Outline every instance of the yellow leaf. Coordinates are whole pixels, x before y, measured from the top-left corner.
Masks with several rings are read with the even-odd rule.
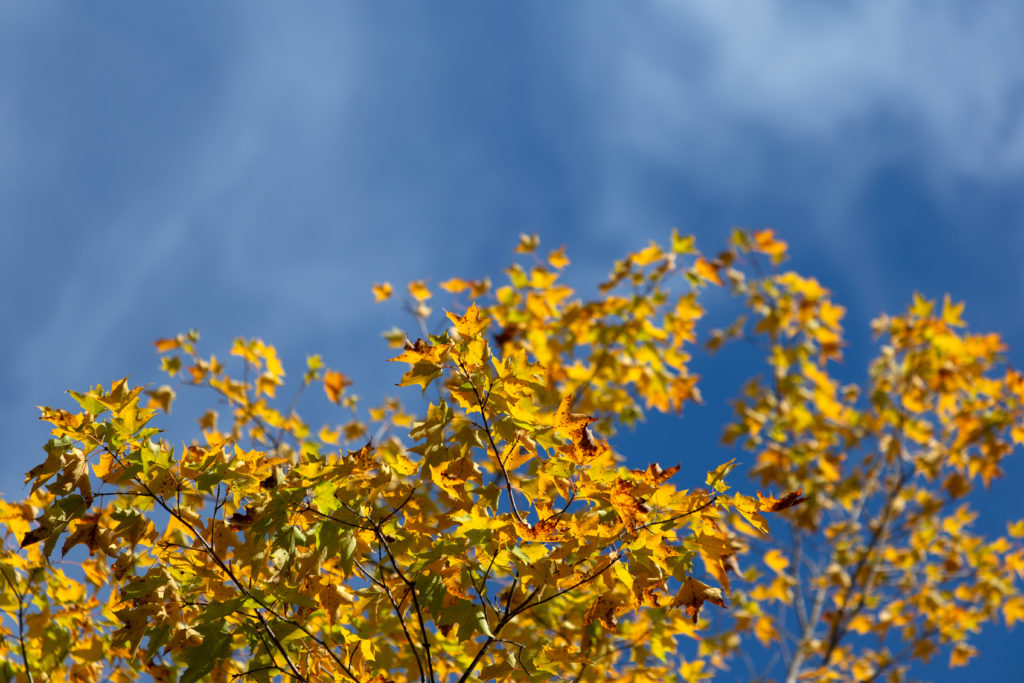
[[[524,233],[519,235],[519,243],[515,250],[518,253],[532,253],[539,246],[540,240],[537,234],[528,235]]]
[[[1024,519],[1020,519],[1012,522],[1007,522],[1007,526],[1008,532],[1011,537],[1018,538],[1024,537]]]
[[[648,485],[653,487],[659,486],[673,476],[681,467],[681,463],[667,469],[662,468],[660,464],[655,462],[650,464],[646,470],[633,469],[632,473],[638,476]]]
[[[754,250],[763,253],[770,255],[774,263],[778,263],[783,260],[788,247],[787,243],[776,239],[772,229],[766,229],[754,233]]]
[[[673,228],[671,232],[671,247],[673,252],[687,254],[694,252],[696,239],[693,235],[681,236],[676,228]]]
[[[755,621],[754,628],[754,635],[763,647],[769,647],[778,637],[778,633],[774,627],[771,618],[767,616],[762,616]]]
[[[789,559],[782,554],[778,549],[771,549],[764,555],[763,560],[768,567],[778,574],[784,574],[786,569],[790,563]]]
[[[409,283],[408,288],[409,294],[415,299],[420,302],[428,300],[432,295],[430,291],[426,286],[425,282],[421,280],[417,280]]]
[[[381,302],[388,299],[392,296],[393,290],[392,285],[388,282],[384,282],[382,283],[374,283],[372,287],[372,292],[376,302]]]
[[[718,273],[718,267],[709,262],[701,255],[694,264],[693,269],[696,274],[703,279],[711,282],[722,287],[723,283]]]
[[[633,255],[633,262],[640,266],[645,266],[661,260],[665,258],[665,254],[659,245],[651,241],[647,247]]]
[[[442,289],[451,293],[457,294],[471,287],[469,282],[460,278],[451,278],[437,285]]]
[[[459,316],[451,312],[446,312],[447,317],[453,322],[460,336],[468,340],[476,336],[491,322],[489,318],[480,319],[480,312],[474,302],[467,310],[464,316]]]
[[[643,524],[649,511],[645,501],[636,493],[636,487],[632,482],[619,478],[615,483],[609,495],[610,503],[619,515],[621,520],[633,531]]]
[[[154,390],[148,390],[144,393],[150,398],[146,408],[158,408],[169,414],[171,411],[171,404],[176,396],[176,392],[168,385],[163,385]]]
[[[910,309],[910,313],[912,316],[924,318],[930,316],[934,306],[934,302],[926,299],[918,292],[913,292],[913,303]]]
[[[1018,595],[1011,598],[1006,601],[1003,607],[1003,615],[1007,627],[1011,627],[1018,622],[1024,621],[1024,598]]]
[[[625,601],[623,597],[611,592],[606,592],[597,597],[589,607],[584,616],[584,624],[591,624],[595,619],[599,621],[606,630],[614,631],[617,624],[617,617],[623,610]]]
[[[557,269],[561,269],[571,264],[570,261],[565,255],[565,246],[562,247],[550,252],[548,256],[548,263],[553,267]]]
[[[963,642],[957,642],[954,646],[949,658],[949,667],[953,668],[965,666],[971,657],[977,656],[978,652],[977,649]]]
[[[733,504],[746,520],[763,534],[768,534],[768,528],[767,521],[758,513],[759,507],[758,502],[753,498],[736,493],[733,498]]]
[[[320,430],[317,435],[320,440],[326,444],[335,445],[338,443],[341,433],[341,429],[332,429],[325,424]]]
[[[952,304],[949,294],[945,294],[943,302],[942,315],[943,322],[952,327],[963,327],[965,324],[961,317],[965,305],[963,301],[958,304]]]

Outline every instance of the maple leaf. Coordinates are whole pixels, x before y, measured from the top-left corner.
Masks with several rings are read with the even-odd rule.
[[[862,385],[839,386],[829,367],[843,349],[842,308],[816,279],[795,272],[763,273],[753,252],[781,260],[787,247],[771,230],[734,232],[726,250],[711,259],[673,229],[670,250],[653,243],[620,259],[594,293],[576,293],[561,280],[570,264],[563,247],[541,257],[536,236],[524,236],[505,285],[451,277],[440,288],[472,300],[466,311],[432,319],[426,282],[409,284],[410,309],[424,329],[455,329],[414,343],[396,326],[384,336],[408,366],[400,385],[437,386],[437,400],[404,406],[396,396],[365,408],[346,392],[348,378],[309,355],[298,390],[322,379],[327,401],[353,411],[340,422],[302,419],[296,402],[277,401],[286,376],[276,349],[258,339],[235,338],[229,351],[243,360],[244,376],[198,351],[195,331],[154,342],[165,372],[208,390],[218,409],[200,407],[197,433],[164,440],[159,423],[175,397],[170,387],[131,388],[125,379],[70,394],[76,409],[40,408],[51,434],[23,502],[0,505],[0,533],[23,549],[0,552],[0,618],[13,632],[0,639],[0,658],[17,678],[140,680],[302,679],[360,681],[571,679],[623,681],[705,680],[751,648],[776,649],[784,625],[815,652],[785,675],[795,680],[883,678],[898,650],[903,668],[947,648],[952,666],[966,665],[975,651],[968,639],[991,621],[1024,622],[1024,522],[1008,524],[1006,539],[978,533],[970,492],[1002,474],[1002,460],[1024,441],[1024,375],[1005,366],[1006,346],[997,335],[966,333],[962,305],[915,297],[909,311],[876,322],[881,349]],[[710,470],[700,488],[678,489],[668,482],[682,467],[628,463],[606,440],[620,428],[642,422],[643,410],[670,412],[700,398],[697,376],[688,370],[708,283],[728,283],[747,309],[707,342],[722,354],[738,338],[766,351],[767,369],[742,387],[725,441],[757,453],[752,475],[786,496],[748,495],[729,477],[735,459]],[[697,629],[705,602],[723,607],[737,576],[744,582],[733,609]],[[67,555],[80,544],[92,555],[73,573],[48,560],[57,546]],[[805,503],[799,483],[812,488],[816,502],[782,518],[770,536],[763,514]],[[372,288],[378,301],[394,295],[389,283]],[[692,576],[700,561],[712,586]],[[809,594],[820,606],[794,611]],[[690,650],[678,636],[701,639]]]
[[[776,239],[774,230],[770,229],[766,229],[754,233],[754,250],[770,255],[774,263],[779,263],[784,257],[788,248],[786,242]]]
[[[682,606],[695,625],[698,620],[700,612],[705,602],[709,602],[723,608],[726,606],[723,598],[721,589],[711,587],[690,576],[685,580],[673,599],[671,606],[676,607]]]
[[[406,362],[411,364],[415,364],[421,361],[433,364],[441,363],[447,353],[449,348],[449,344],[439,344],[433,345],[421,339],[417,339],[414,343],[406,341],[404,345],[402,354],[389,360],[393,362]]]
[[[519,235],[519,242],[515,250],[518,253],[532,253],[539,246],[540,240],[537,234],[528,235],[524,233]]]
[[[787,494],[780,499],[776,499],[770,495],[765,496],[758,492],[757,496],[759,509],[763,511],[777,512],[797,505],[807,500],[807,498],[801,496],[802,490],[797,490]]]
[[[648,485],[652,487],[657,487],[670,478],[681,469],[681,463],[667,469],[663,469],[659,463],[653,461],[646,470],[633,469],[632,473],[638,476]]]
[[[571,264],[571,262],[565,255],[565,245],[557,249],[550,252],[548,256],[548,263],[553,267],[560,270]]]
[[[171,404],[177,395],[171,386],[167,385],[163,385],[154,390],[146,390],[145,394],[151,398],[146,408],[159,408],[169,414],[171,411]]]
[[[571,408],[574,402],[574,396],[570,395],[562,399],[555,414],[554,425],[561,435],[566,437],[575,442],[581,439],[589,424],[596,422],[597,418],[581,414],[572,413]]]
[[[613,592],[605,592],[598,596],[591,604],[584,615],[584,624],[590,624],[597,619],[607,631],[614,631],[617,624],[617,618],[625,606],[625,598]]]
[[[392,285],[386,281],[382,283],[375,283],[372,288],[372,292],[377,303],[387,300],[392,296],[393,290]]]
[[[634,530],[644,522],[650,510],[644,499],[636,493],[636,484],[618,477],[609,495],[610,502],[622,521],[629,529]]]
[[[712,282],[719,286],[724,285],[718,273],[719,268],[710,262],[701,255],[695,262],[693,266],[694,272],[702,279]]]
[[[767,522],[758,512],[759,506],[757,501],[753,498],[736,493],[733,497],[732,502],[734,506],[748,522],[762,534],[767,534],[768,530]]]
[[[480,319],[480,311],[475,304],[471,304],[463,317],[450,312],[446,313],[447,317],[453,322],[457,331],[463,338],[468,339],[475,337],[491,322],[488,318]]]
[[[98,549],[101,530],[98,524],[99,514],[86,515],[76,526],[74,531],[68,536],[63,545],[61,551],[61,556],[64,557],[71,548],[80,543],[86,545],[89,551],[90,556],[93,556]]]
[[[426,285],[424,281],[420,280],[409,283],[408,288],[409,294],[417,301],[421,303],[431,298],[432,294]]]
[[[340,398],[342,393],[346,387],[351,385],[351,381],[346,376],[339,372],[329,370],[323,373],[323,382],[325,391],[330,401],[336,404],[340,402]]]
[[[123,625],[114,635],[114,642],[120,642],[127,641],[128,652],[133,653],[137,650],[142,639],[145,635],[149,625],[149,620],[159,609],[159,605],[153,604],[144,604],[138,607],[124,608],[119,610],[115,613]]]

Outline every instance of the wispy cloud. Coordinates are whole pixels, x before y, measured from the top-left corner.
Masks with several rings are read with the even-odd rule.
[[[861,206],[882,171],[909,166],[936,206],[949,208],[949,221],[963,220],[949,198],[963,182],[1000,185],[1024,179],[1024,48],[1015,34],[1024,23],[1024,6],[1011,2],[939,4],[913,0],[886,3],[720,2],[701,0],[689,3],[653,2],[627,8],[609,3],[580,15],[570,53],[575,55],[574,79],[585,84],[588,114],[600,138],[595,163],[603,172],[602,191],[588,218],[595,228],[609,235],[624,235],[623,226],[642,226],[643,231],[670,220],[693,220],[698,231],[710,212],[714,221],[771,220],[772,212],[794,223],[776,226],[831,257],[828,266],[847,271],[865,308],[876,309],[885,303],[886,279],[893,274],[891,260],[879,257]],[[1020,242],[994,233],[989,241],[1020,252]],[[962,232],[999,229],[967,220],[958,227]]]
[[[908,0],[885,3],[767,3],[751,1],[727,4],[705,1],[682,3],[652,2],[644,14],[607,6],[589,22],[585,39],[608,42],[606,50],[584,50],[589,59],[598,54],[602,78],[610,78],[608,115],[626,141],[654,154],[679,153],[662,135],[674,131],[685,134],[698,150],[709,147],[723,151],[743,142],[728,134],[744,124],[762,125],[782,134],[832,143],[851,128],[877,116],[894,116],[907,122],[928,139],[924,148],[944,170],[985,175],[1015,173],[1024,168],[1024,71],[1018,68],[1024,55],[1017,33],[1024,20],[1024,6],[1011,2],[939,4]]]

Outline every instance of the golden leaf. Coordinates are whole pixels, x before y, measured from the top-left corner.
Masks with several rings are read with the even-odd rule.
[[[723,283],[718,273],[718,267],[709,262],[701,255],[694,264],[693,269],[696,274],[703,279],[711,282],[722,287]]]
[[[409,283],[408,288],[409,294],[417,301],[421,303],[431,298],[432,294],[423,280],[418,280]]]
[[[570,261],[565,255],[565,245],[555,250],[550,252],[548,256],[548,263],[553,267],[557,269],[561,269],[571,264]]]
[[[372,287],[372,292],[376,302],[381,302],[387,300],[392,296],[393,290],[392,285],[386,281],[382,283],[374,283]]]
[[[324,373],[323,378],[324,388],[329,400],[335,403],[339,403],[341,394],[346,387],[351,385],[351,381],[343,374],[332,370],[329,370]]]
[[[614,631],[617,624],[617,617],[623,610],[625,603],[624,597],[612,592],[605,592],[596,598],[584,614],[584,624],[589,624],[598,619],[607,631]]]
[[[471,304],[464,316],[460,316],[451,312],[446,312],[447,317],[453,322],[460,336],[467,340],[475,337],[491,322],[489,318],[480,319],[480,311],[475,304]]]

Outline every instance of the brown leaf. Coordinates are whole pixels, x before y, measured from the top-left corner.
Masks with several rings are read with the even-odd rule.
[[[243,513],[234,512],[229,519],[231,528],[237,530],[243,529],[249,527],[256,519],[254,512],[250,508],[245,508]]]
[[[604,628],[610,631],[614,631],[617,624],[617,614],[624,603],[623,597],[610,592],[601,595],[593,602],[584,615],[584,624],[587,625],[591,623],[596,619],[600,621]]]
[[[633,482],[620,478],[615,483],[609,497],[611,505],[619,515],[624,524],[633,532],[645,522],[650,509],[644,498],[637,494],[636,487]]]
[[[341,394],[345,388],[352,383],[346,376],[339,372],[329,370],[324,373],[323,381],[325,391],[330,401],[334,403],[339,403]]]
[[[52,533],[50,529],[41,526],[30,531],[23,536],[20,545],[21,548],[25,548],[41,541],[49,537]]]
[[[807,500],[807,498],[801,496],[802,488],[787,494],[782,499],[776,499],[770,495],[766,497],[758,492],[759,507],[765,511],[777,512],[797,505]]]
[[[678,472],[681,466],[680,464],[664,470],[659,463],[655,462],[650,464],[646,470],[633,469],[632,473],[642,478],[643,481],[650,486],[654,487],[658,486]]]
[[[684,606],[693,623],[697,623],[700,611],[704,603],[708,602],[725,608],[721,589],[711,587],[689,576],[673,599],[672,606]]]
[[[77,525],[74,532],[69,535],[63,544],[61,553],[62,557],[66,556],[67,552],[76,545],[80,543],[85,544],[89,551],[90,556],[94,556],[97,549],[100,529],[98,524],[99,514],[88,515],[80,522]]]

